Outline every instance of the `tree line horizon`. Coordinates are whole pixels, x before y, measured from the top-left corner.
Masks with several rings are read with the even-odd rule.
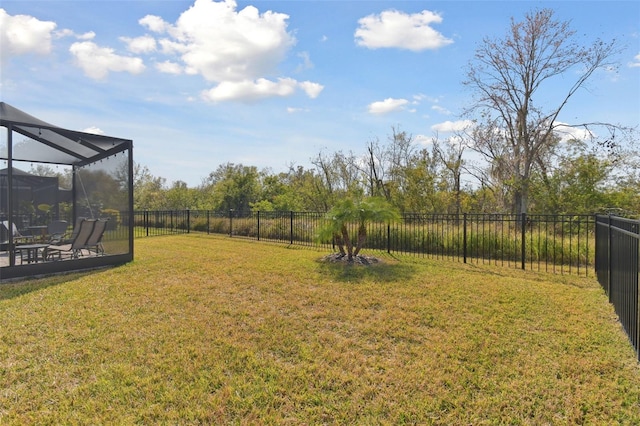
[[[640,175],[637,168],[637,158],[618,158],[617,154],[591,149],[584,141],[570,140],[557,152],[556,163],[546,168],[547,174],[533,172],[529,184],[529,205],[526,212],[518,211],[508,181],[498,185],[461,183],[466,173],[473,178],[476,170],[458,157],[460,147],[434,140],[429,149],[417,147],[411,135],[395,128],[386,145],[376,139],[367,143],[366,152],[359,155],[352,151],[320,152],[311,161],[313,168],[291,165],[287,171],[275,173],[270,169],[228,162],[220,165],[194,188],[180,180],[166,186],[166,179],[152,175],[146,166],[135,164],[134,205],[135,210],[199,210],[247,212],[252,211],[327,211],[341,200],[374,197],[384,198],[401,213],[447,213],[451,214],[472,213],[587,214],[614,212],[629,215],[640,215]]]

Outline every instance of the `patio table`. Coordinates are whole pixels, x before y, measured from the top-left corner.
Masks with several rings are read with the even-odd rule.
[[[39,253],[41,249],[48,247],[48,244],[28,244],[24,245],[17,245],[15,248],[16,257],[20,253],[21,262],[24,263],[25,261],[30,264],[32,263],[36,263],[40,260],[44,261],[43,256]]]

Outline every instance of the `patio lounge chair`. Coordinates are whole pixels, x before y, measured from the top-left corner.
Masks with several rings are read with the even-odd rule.
[[[81,223],[88,218],[85,217],[77,217],[75,221],[74,227],[71,233],[66,232],[61,238],[59,242],[52,242],[52,244],[61,245],[65,244],[69,244],[73,242],[79,232]]]
[[[83,248],[87,250],[91,255],[92,249],[96,255],[104,255],[104,249],[101,241],[107,226],[108,218],[106,219],[98,219],[95,223],[93,230]]]
[[[81,254],[82,249],[85,248],[87,242],[93,231],[95,225],[97,220],[85,219],[80,222],[78,232],[70,243],[61,245],[51,244],[44,249],[43,257],[47,260],[52,260],[56,254],[59,260],[63,255],[67,255],[71,258],[77,259]]]
[[[47,232],[49,236],[49,244],[61,244],[63,238],[67,231],[68,222],[63,220],[57,220],[50,223],[47,228]]]

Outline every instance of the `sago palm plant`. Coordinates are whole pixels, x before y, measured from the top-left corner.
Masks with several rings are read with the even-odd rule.
[[[396,222],[400,220],[400,213],[384,199],[377,197],[368,197],[361,199],[344,199],[336,203],[326,214],[324,223],[319,230],[318,238],[325,241],[332,238],[338,247],[341,256],[348,256],[348,260],[352,260],[354,256],[357,256],[365,244],[367,236],[367,224],[371,222]],[[357,226],[357,236],[354,242],[349,234],[349,224]]]

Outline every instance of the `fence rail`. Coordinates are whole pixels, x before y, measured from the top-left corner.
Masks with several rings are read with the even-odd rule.
[[[401,222],[394,224],[370,223],[367,228],[366,249],[406,254],[435,259],[443,258],[469,263],[491,264],[564,274],[574,274],[588,276],[592,274],[595,261],[595,221],[593,216],[585,215],[441,214],[414,214],[404,214]],[[196,232],[212,233],[244,238],[331,249],[332,241],[317,242],[315,235],[325,219],[322,212],[250,212],[191,210],[176,211],[138,211],[134,212],[135,236],[140,237]],[[349,232],[356,232],[357,224],[352,224]]]
[[[598,216],[596,218],[596,274],[599,282],[609,297],[609,301],[613,305],[622,325],[626,332],[640,360],[640,319],[638,297],[638,293],[640,285],[639,277],[640,265],[639,249],[640,243],[640,221],[611,216]]]

